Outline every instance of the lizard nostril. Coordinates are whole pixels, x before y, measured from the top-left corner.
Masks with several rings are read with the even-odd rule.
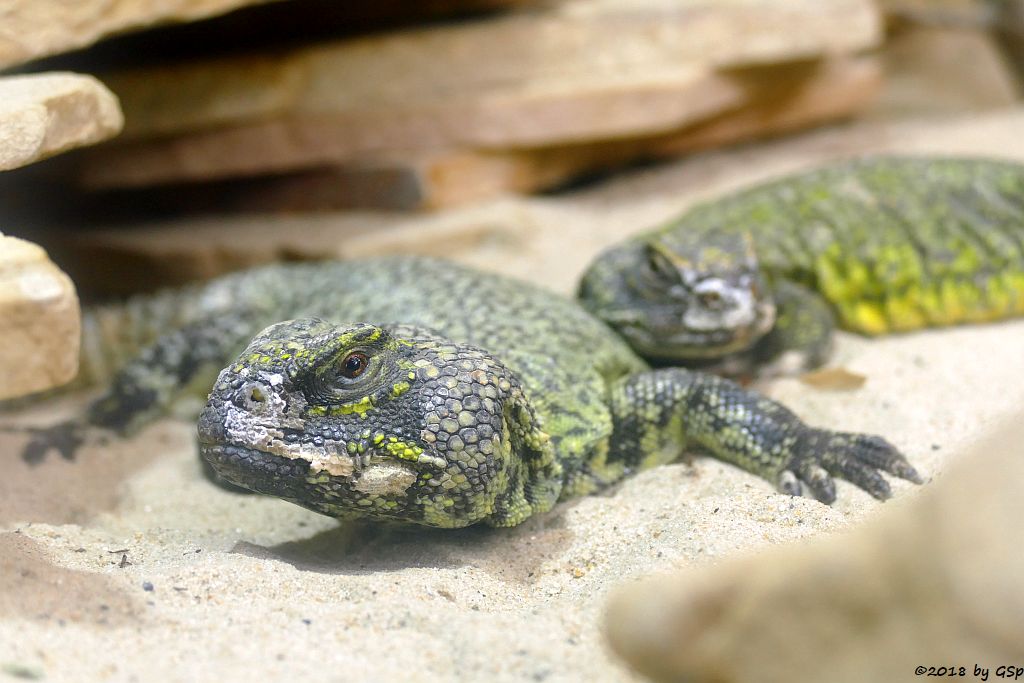
[[[248,410],[257,410],[263,407],[267,403],[268,397],[268,390],[266,386],[260,383],[247,383],[236,393],[234,403],[240,408]]]
[[[699,296],[701,303],[707,308],[711,310],[720,310],[726,306],[727,302],[721,293],[715,290],[710,290],[701,293]]]

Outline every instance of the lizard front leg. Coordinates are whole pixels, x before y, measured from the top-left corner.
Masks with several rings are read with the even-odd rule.
[[[760,376],[790,375],[815,368],[826,362],[832,348],[833,337],[836,326],[835,317],[828,303],[821,295],[809,288],[789,280],[778,280],[773,285],[773,296],[776,307],[776,321],[771,330],[759,340],[751,351],[753,373]]]
[[[705,372],[741,380],[794,375],[819,367],[827,361],[831,353],[836,325],[835,317],[827,301],[814,290],[787,280],[778,280],[772,288],[776,315],[773,327],[749,349],[715,359],[687,362],[686,366]]]
[[[143,350],[116,374],[110,387],[88,406],[83,416],[35,431],[22,453],[22,458],[31,465],[41,462],[50,450],[56,450],[66,459],[72,459],[85,440],[89,428],[99,428],[119,434],[127,434],[165,413],[173,401],[189,391],[205,396],[216,374],[238,351],[261,325],[263,321],[254,321],[251,315],[231,315],[220,314],[200,320],[168,333]]]
[[[783,405],[723,378],[678,368],[665,368],[641,373],[620,380],[611,391],[613,426],[607,456],[608,462],[620,464],[625,472],[662,464],[678,457],[687,447],[697,447],[714,456],[775,483],[783,492],[799,495],[805,485],[821,502],[830,503],[836,499],[833,477],[845,478],[878,499],[888,499],[892,491],[880,471],[917,483],[924,481],[905,457],[881,437],[819,429],[807,425]]]

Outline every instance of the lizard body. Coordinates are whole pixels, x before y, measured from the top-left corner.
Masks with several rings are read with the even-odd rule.
[[[772,181],[696,206],[666,225],[611,248],[598,257],[581,279],[580,302],[618,330],[642,356],[675,361],[701,361],[749,351],[759,362],[795,349],[808,367],[825,360],[834,326],[870,335],[1024,315],[1024,165],[994,160],[897,157],[867,157]]]
[[[83,422],[41,433],[25,450],[30,461],[56,446],[71,454],[80,441],[84,424],[125,433],[162,413],[184,389],[221,370],[198,422],[202,456],[229,482],[339,517],[359,516],[452,527],[481,522],[497,526],[512,526],[568,497],[597,490],[635,471],[674,460],[687,448],[697,448],[774,481],[785,491],[799,493],[802,481],[820,500],[834,500],[833,476],[841,476],[883,499],[890,491],[879,470],[919,482],[917,472],[881,438],[811,428],[779,404],[724,379],[679,368],[652,370],[615,333],[576,303],[530,284],[432,259],[399,257],[355,262],[276,265],[230,275],[151,305],[174,310],[157,316],[175,324],[118,371],[109,390],[91,406]]]

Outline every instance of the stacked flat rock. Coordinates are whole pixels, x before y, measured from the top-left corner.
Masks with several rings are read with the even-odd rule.
[[[90,45],[105,36],[166,22],[196,20],[266,0],[131,0],[120,2],[97,0],[70,2],[59,0],[11,0],[0,5],[0,68]]]
[[[438,22],[363,35],[104,74],[126,109],[128,124],[120,140],[90,154],[79,169],[79,180],[92,189],[145,188],[219,183],[217,192],[187,198],[239,209],[296,209],[364,206],[409,209],[445,207],[506,193],[541,190],[583,174],[645,158],[664,157],[844,117],[866,105],[880,82],[877,62],[862,53],[881,42],[880,17],[870,0],[730,0],[550,0],[456,22]],[[297,0],[272,7],[280,11],[303,4]]]

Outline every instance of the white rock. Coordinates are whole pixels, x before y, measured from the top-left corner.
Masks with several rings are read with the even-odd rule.
[[[92,76],[62,72],[0,78],[0,170],[13,169],[73,148],[96,143],[116,135],[123,127],[123,119],[117,99],[105,86]]]
[[[74,286],[69,277],[52,263],[43,249],[27,241],[12,237],[0,235],[0,399],[6,399],[41,391],[70,381],[77,373],[80,330],[80,311]]]

